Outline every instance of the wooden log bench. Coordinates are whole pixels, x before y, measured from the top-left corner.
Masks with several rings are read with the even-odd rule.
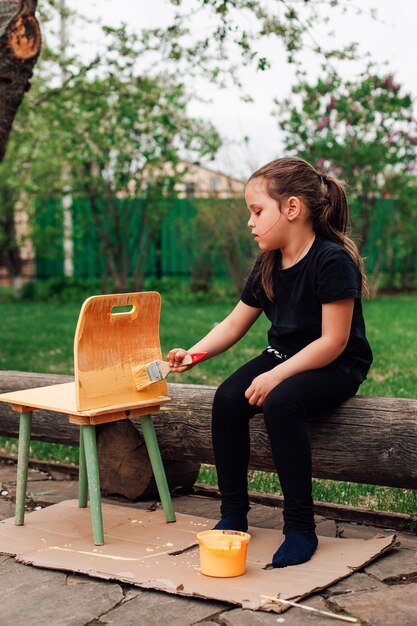
[[[322,416],[310,428],[313,458],[313,477],[412,489],[417,489],[417,399],[356,396],[346,402],[333,412]],[[191,485],[196,478],[197,470],[200,463],[214,464],[211,442],[211,406],[216,387],[211,386],[170,383],[168,387],[168,392],[173,401],[164,406],[153,418],[162,457],[165,463],[168,475],[183,471]],[[78,445],[78,429],[66,420],[62,414],[38,410],[33,421],[32,439],[47,442]],[[10,371],[0,371],[0,393],[33,387],[72,381],[70,376]],[[267,434],[264,427],[262,416],[257,416],[252,420],[250,468],[267,471],[274,471]],[[0,436],[18,437],[19,415],[0,402]],[[134,435],[140,440],[140,430],[139,419],[132,418]],[[100,432],[99,437],[102,441],[102,454],[106,454],[105,436]],[[145,484],[140,487],[144,492],[149,486]],[[135,480],[140,483],[140,477],[135,473]],[[141,454],[139,445],[134,453]],[[189,470],[181,470],[189,463]],[[141,494],[137,492],[133,496],[139,498]],[[105,488],[106,480],[101,480]]]

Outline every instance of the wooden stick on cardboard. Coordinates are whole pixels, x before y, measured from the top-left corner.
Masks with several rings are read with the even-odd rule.
[[[264,595],[261,595],[261,598],[267,600],[271,602],[280,603],[288,605],[302,609],[320,614],[335,619],[352,623],[358,623],[358,619],[351,617],[345,616],[315,608],[310,606],[291,601]]]

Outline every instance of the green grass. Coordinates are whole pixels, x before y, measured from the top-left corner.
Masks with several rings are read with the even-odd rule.
[[[73,337],[80,307],[79,303],[58,304],[0,300],[1,325],[0,330],[0,369],[73,374]],[[417,343],[417,294],[378,298],[364,304],[368,336],[374,352],[374,363],[367,381],[361,386],[361,395],[401,397],[416,397],[417,364],[415,358]],[[176,346],[189,347],[223,319],[233,307],[233,302],[183,304],[163,298],[161,321],[161,342],[163,353]],[[318,500],[369,507],[375,509],[415,514],[417,507],[416,491],[320,480],[314,480],[314,497]],[[268,321],[262,317],[241,341],[230,350],[182,375],[171,375],[170,381],[216,385],[243,363],[259,353],[265,346]],[[42,458],[53,458],[60,461],[77,462],[77,448],[32,442],[32,454]],[[271,493],[280,493],[279,483],[275,475],[262,472],[250,472],[250,489]],[[213,468],[203,467],[198,480],[214,484],[216,479]],[[0,438],[0,445],[13,452],[14,441]]]
[[[319,479],[313,479],[313,498],[317,501],[368,508],[381,511],[389,511],[409,515],[416,515],[417,507],[417,490],[390,488],[380,486]],[[268,494],[283,495],[276,473],[265,472],[250,470],[248,476],[248,484],[251,491]],[[213,486],[217,485],[216,469],[209,465],[202,465],[198,480],[202,483]]]
[[[417,398],[416,380],[417,376],[417,363],[416,359],[417,347],[417,294],[388,297],[382,297],[365,303],[364,308],[368,335],[374,354],[374,362],[367,381],[362,385],[361,394],[373,396],[406,397]]]
[[[80,306],[73,304],[54,305],[47,303],[36,303],[25,301],[7,301],[0,303],[0,313],[2,321],[0,332],[0,369],[68,374],[73,374],[73,339]]]
[[[79,452],[78,446],[70,446],[62,444],[53,444],[36,441],[31,441],[30,450],[30,455],[32,458],[63,463],[78,464]],[[17,455],[17,439],[0,437],[0,451],[7,453],[5,454]]]
[[[2,323],[0,327],[0,369],[73,374],[73,338],[80,306],[76,304],[57,304],[22,301],[0,301],[0,311]],[[416,397],[417,364],[415,358],[417,346],[417,295],[404,295],[392,297],[382,297],[364,304],[368,336],[374,352],[375,360],[367,381],[362,385],[360,393],[364,395],[402,397]],[[221,303],[179,304],[164,300],[161,317],[161,344],[164,355],[173,346],[189,347],[206,333],[232,309],[233,303]],[[241,364],[259,353],[265,346],[268,321],[262,317],[241,341],[227,352],[205,363],[182,375],[171,375],[171,381],[217,385]]]

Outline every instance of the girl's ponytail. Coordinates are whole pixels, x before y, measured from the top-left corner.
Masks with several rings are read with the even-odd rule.
[[[315,219],[315,226],[317,230],[330,239],[337,239],[340,233],[345,233],[348,225],[348,208],[346,196],[345,187],[342,182],[331,176],[325,174],[320,176],[320,181],[322,185],[327,202],[324,203],[322,211]]]
[[[346,235],[346,233],[349,223],[349,212],[344,183],[332,176],[324,174],[320,176],[321,182],[325,189],[325,200],[321,213],[313,220],[316,231],[321,233],[327,238],[342,244],[349,253],[361,272],[363,289],[366,295],[369,295],[369,288],[364,267],[363,262],[358,249],[353,240]]]

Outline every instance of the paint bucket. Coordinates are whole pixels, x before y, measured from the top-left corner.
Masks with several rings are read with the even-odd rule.
[[[244,532],[227,530],[210,530],[200,532],[197,536],[200,552],[200,565],[201,573],[208,576],[219,577],[233,577],[243,575],[246,569],[246,561],[247,549],[250,538],[250,534]]]

